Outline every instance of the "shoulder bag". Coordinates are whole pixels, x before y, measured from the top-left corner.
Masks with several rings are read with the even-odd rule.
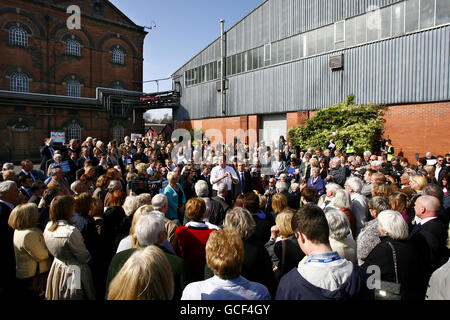
[[[393,256],[395,274],[396,278],[396,282],[380,281],[380,288],[375,290],[375,300],[402,300],[402,288],[398,278],[397,262],[396,253],[394,247],[389,241],[388,243],[392,250]]]

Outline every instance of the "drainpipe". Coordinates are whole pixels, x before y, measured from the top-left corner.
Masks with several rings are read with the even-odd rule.
[[[224,29],[224,25],[225,21],[222,19],[220,20],[221,28],[221,103],[222,115],[224,116],[226,115],[225,104],[225,44]]]

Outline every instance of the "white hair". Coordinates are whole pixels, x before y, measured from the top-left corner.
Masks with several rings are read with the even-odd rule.
[[[409,233],[408,232],[408,226],[400,213],[396,211],[392,210],[387,210],[380,212],[377,218],[378,222],[378,226],[380,233],[385,232],[393,239],[403,240],[407,238]]]
[[[339,184],[330,182],[331,183],[327,183],[325,187],[327,191],[329,191],[333,194],[333,198],[335,195],[337,190],[342,190],[342,188]]]
[[[278,189],[280,193],[283,192],[288,191],[289,187],[287,183],[282,181],[278,181],[276,184],[276,189]]]
[[[317,167],[312,167],[311,170],[311,174],[314,172],[319,173],[320,171],[321,170]]]
[[[97,141],[95,146],[98,148],[100,148],[101,145],[105,145],[104,144],[101,140],[99,140]]]
[[[138,209],[140,202],[138,201],[138,197],[133,195],[128,195],[130,196],[127,196],[122,207],[124,210],[126,215],[129,216],[133,215],[136,210]]]
[[[122,185],[120,181],[118,180],[111,180],[108,185],[108,189],[111,191],[115,190],[118,187],[122,188]]]
[[[218,186],[218,188],[217,193],[219,194],[223,194],[227,192],[228,190],[227,184],[223,183],[220,183]]]
[[[363,155],[366,156],[370,157],[372,154],[370,151],[364,151]]]
[[[327,211],[326,210],[325,215],[328,222],[329,230],[329,237],[338,240],[343,240],[347,236],[350,231],[350,225],[347,217],[342,211],[335,209],[331,209]]]
[[[152,205],[155,210],[161,211],[165,206],[168,202],[167,197],[163,194],[156,194],[152,199]]]
[[[198,197],[207,197],[209,192],[209,190],[207,182],[203,180],[200,180],[195,183],[195,192]]]
[[[13,187],[16,183],[13,181],[7,180],[9,181],[0,182],[0,198],[2,198],[3,194],[9,192]]]
[[[350,194],[345,190],[341,189],[337,190],[332,200],[329,205],[330,206],[338,209],[345,208],[351,210],[352,203]]]
[[[135,227],[134,231],[139,244],[139,245],[144,246],[155,244],[158,238],[159,233],[165,229],[164,215],[158,211],[152,211],[148,212],[143,212],[137,221]]]
[[[6,171],[7,170],[14,170],[14,164],[12,163],[4,163],[2,169]]]
[[[363,185],[363,181],[360,178],[352,176],[347,179],[347,183],[350,188],[356,193],[360,193],[362,189]]]

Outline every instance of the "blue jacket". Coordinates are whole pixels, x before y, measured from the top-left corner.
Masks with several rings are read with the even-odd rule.
[[[314,184],[313,181],[314,178],[312,176],[308,179],[307,184],[307,186],[315,189],[318,191],[318,195],[320,196],[326,192],[325,186],[326,184],[324,180],[319,176],[318,176],[316,181]]]
[[[163,193],[167,198],[168,202],[168,209],[166,213],[166,217],[171,220],[176,219],[178,219],[178,195],[174,188],[169,184],[164,190]],[[178,182],[177,185],[181,191],[183,196],[182,203],[185,204],[186,202],[185,194],[183,188]]]

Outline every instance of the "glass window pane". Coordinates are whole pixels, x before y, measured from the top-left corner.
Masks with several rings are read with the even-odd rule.
[[[421,0],[420,3],[420,28],[422,29],[432,27],[434,26],[435,4],[435,0]]]
[[[241,73],[242,71],[242,56],[241,54],[237,54],[236,57],[236,73]]]
[[[289,38],[284,40],[285,44],[285,61],[290,61],[292,58],[292,38]]]
[[[376,10],[371,12],[367,13],[367,18],[366,22],[367,28],[367,42],[379,40],[380,24],[380,10]]]
[[[231,75],[231,57],[227,57],[226,60],[226,74],[227,76]]]
[[[284,40],[278,42],[278,63],[281,63],[285,61],[284,58],[285,57],[284,53],[284,49],[285,45]]]
[[[206,67],[205,81],[209,81],[210,79],[210,64],[207,64]]]
[[[382,39],[390,37],[391,33],[391,12],[392,6],[389,6],[382,9],[381,8],[380,15],[380,24],[381,28],[380,37]]]
[[[450,23],[450,1],[446,0],[436,0],[436,25],[444,24],[446,23]]]
[[[271,46],[271,58],[272,64],[277,64],[278,62],[278,42],[273,42]]]
[[[315,32],[317,40],[317,54],[323,53],[325,50],[325,28],[322,28],[315,31]]]
[[[405,2],[392,6],[392,36],[395,36],[400,35],[404,33],[404,3]]]
[[[326,52],[333,51],[334,49],[334,27],[335,26],[331,25],[327,27],[326,26],[325,33],[326,33],[325,40],[325,50]]]
[[[345,25],[345,46],[347,47],[354,46],[355,44],[355,35],[356,19],[354,18],[352,19],[346,20]]]
[[[253,69],[257,69],[259,67],[258,64],[259,59],[258,55],[258,51],[256,47],[255,49],[251,50],[253,51],[252,58],[253,56],[253,63],[252,61]]]
[[[299,42],[300,36],[298,35],[292,38],[292,59],[294,60],[299,58]]]
[[[222,77],[222,62],[223,61],[219,60],[217,62],[217,79],[218,79]]]
[[[213,73],[212,79],[217,79],[218,75],[218,69],[217,71],[218,65],[218,63],[216,62],[211,63],[213,64],[213,69],[212,67]]]
[[[406,3],[405,26],[405,32],[412,32],[417,30],[418,29],[419,17],[419,0],[410,0],[405,2]]]
[[[361,44],[366,42],[366,16],[364,15],[362,15],[356,18],[356,44]]]
[[[250,49],[247,53],[247,71],[253,70],[253,51],[251,50]]]
[[[306,55],[305,51],[306,45],[306,41],[304,35],[300,35],[299,44],[299,49],[300,57],[304,57]],[[333,42],[334,40],[334,26],[333,28]]]
[[[242,72],[246,72],[247,70],[247,53],[245,52],[241,54],[242,58]]]
[[[238,56],[234,55],[232,57],[232,68],[231,72],[232,74],[236,74],[237,64],[237,57]]]
[[[309,32],[306,34],[307,40],[307,54],[308,56],[316,54],[316,38],[314,32]]]
[[[257,47],[258,57],[258,67],[260,68],[264,66],[264,47],[262,46],[258,48]]]
[[[339,42],[344,40],[344,21],[340,21],[340,22],[335,23],[335,42]]]

